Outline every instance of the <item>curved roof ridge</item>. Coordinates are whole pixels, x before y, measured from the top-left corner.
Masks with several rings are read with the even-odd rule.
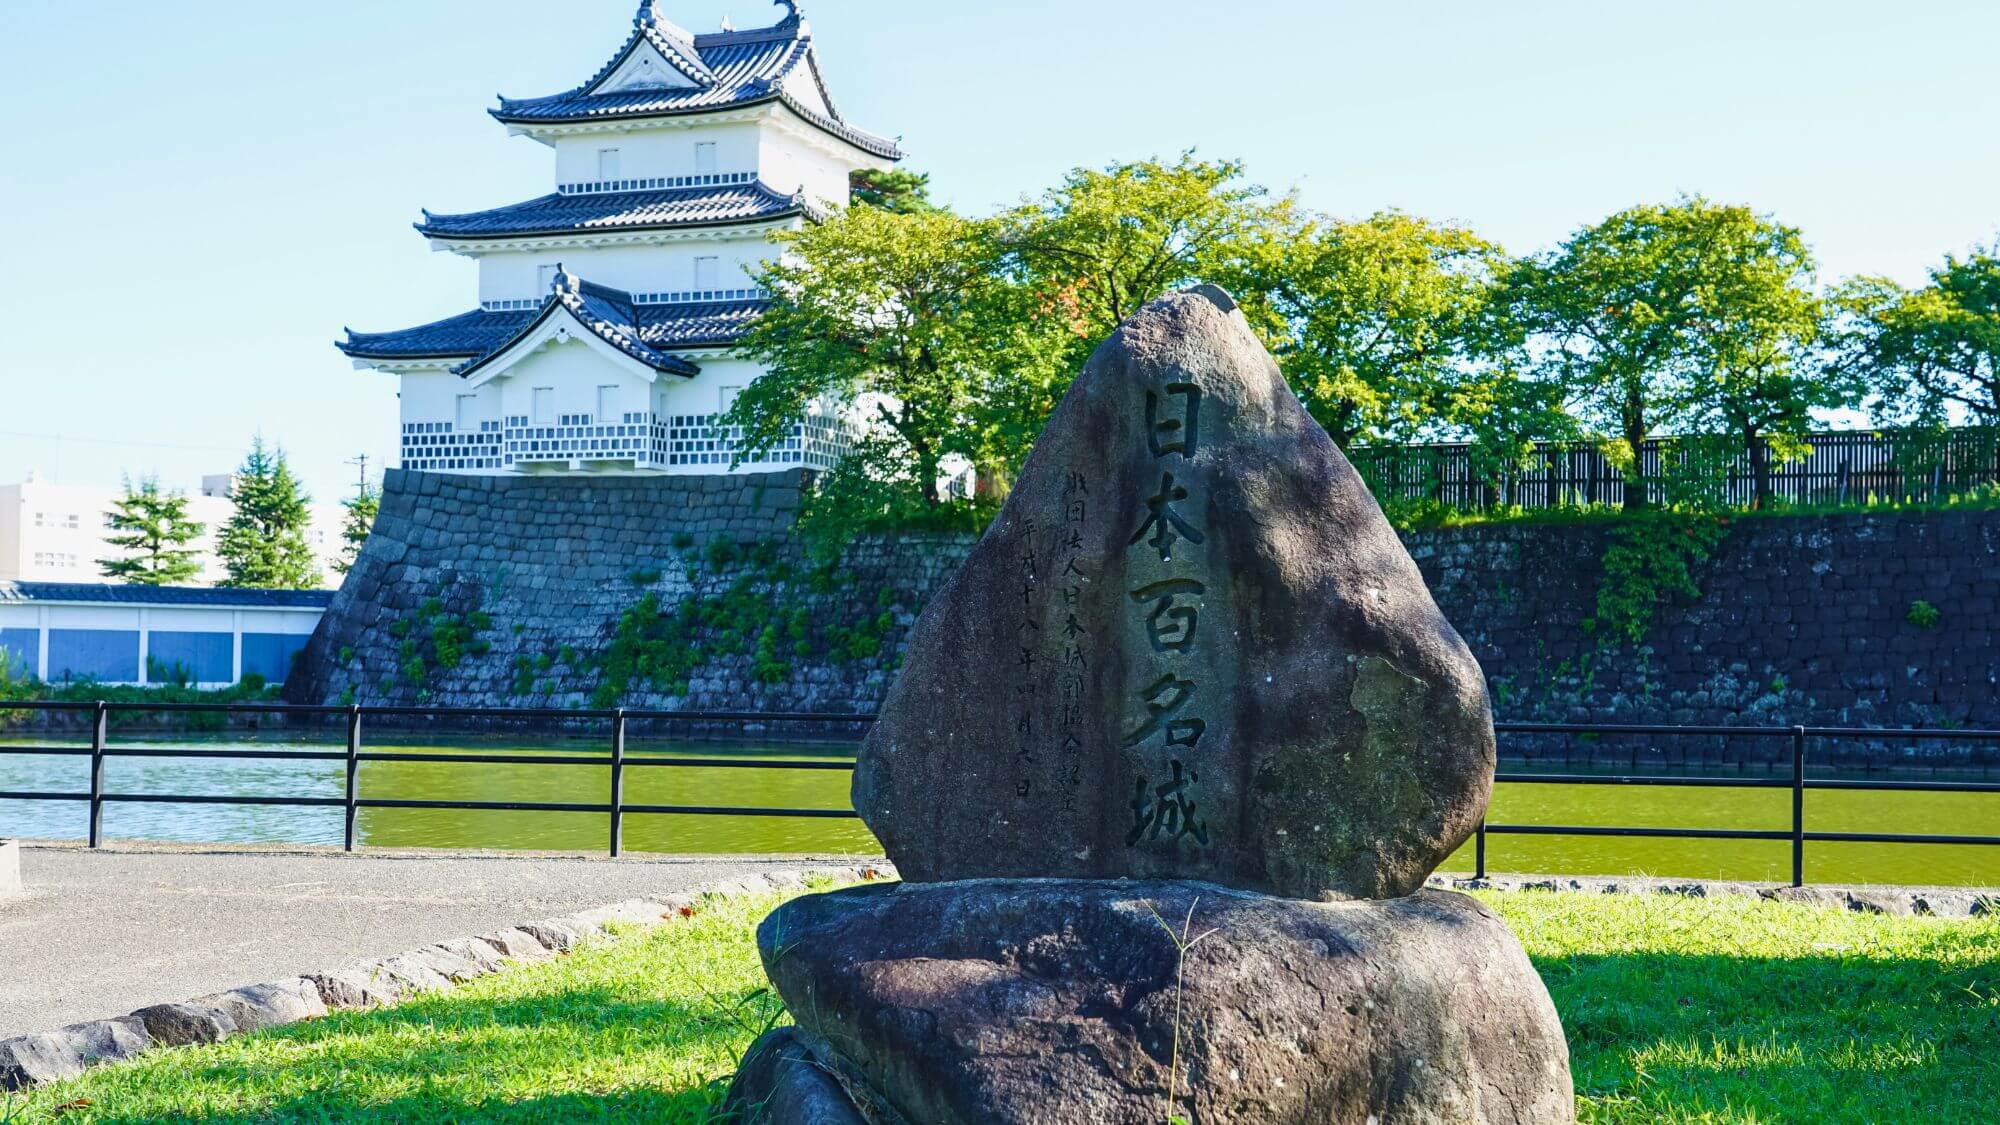
[[[475,238],[677,227],[725,226],[772,221],[786,217],[797,208],[796,192],[777,189],[760,179],[734,183],[599,193],[550,193],[520,202],[468,213],[436,214],[425,209],[423,222],[413,224],[418,232],[430,238]]]
[[[773,0],[773,2],[788,9],[786,16],[774,24],[757,28],[731,29],[700,33],[693,37],[697,48],[759,42],[788,38],[806,39],[810,37],[810,26],[804,18],[800,5],[794,0]]]
[[[700,372],[698,366],[653,346],[643,339],[643,327],[636,302],[629,292],[598,283],[586,282],[564,266],[558,265],[550,293],[535,316],[496,347],[453,368],[454,372],[463,378],[488,365],[537,329],[559,308],[569,313],[578,324],[617,351],[657,371],[692,377]]]
[[[530,309],[493,310],[482,308],[407,329],[371,333],[348,330],[348,340],[335,342],[338,349],[352,359],[389,361],[440,360],[466,361],[482,357],[507,345],[527,326],[540,318],[547,300]],[[769,304],[769,297],[756,297],[637,305],[640,336],[650,346],[660,350],[730,346]]]

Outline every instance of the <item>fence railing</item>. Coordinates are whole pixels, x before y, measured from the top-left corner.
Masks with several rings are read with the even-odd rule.
[[[1646,484],[1648,496],[1658,498],[1668,480],[1691,484],[1724,503],[1746,507],[1758,496],[1760,478],[1766,495],[1796,505],[1846,504],[1879,501],[1930,501],[2000,480],[2000,427],[1967,427],[1947,430],[1840,431],[1807,435],[1803,457],[1781,462],[1766,443],[1755,460],[1740,440],[1713,435],[1657,439],[1643,444],[1630,474],[1614,465],[1597,444],[1586,442],[1539,442],[1524,464],[1499,466],[1482,459],[1473,445],[1461,443],[1367,446],[1352,449],[1350,456],[1377,496],[1384,501],[1429,502],[1469,512],[1503,506],[1537,509],[1579,504],[1621,505],[1634,478]]]
[[[627,815],[672,815],[857,819],[852,809],[662,805],[626,802],[624,779],[630,769],[685,768],[852,771],[852,760],[810,761],[630,754],[627,747],[630,726],[643,721],[716,728],[799,727],[861,731],[875,716],[831,713],[608,711],[397,707],[34,702],[4,704],[4,710],[87,713],[90,717],[89,746],[0,745],[0,754],[89,757],[89,787],[87,792],[0,791],[0,800],[74,802],[88,805],[86,840],[92,849],[103,845],[103,808],[114,803],[175,804],[340,808],[344,813],[343,847],[356,849],[358,811],[365,808],[510,811],[591,814],[609,817],[608,854],[620,856]],[[1494,835],[1789,841],[1792,885],[1805,884],[1807,843],[2000,846],[2000,835],[1812,831],[1806,824],[1805,796],[1808,791],[1860,791],[1993,794],[2000,798],[2000,782],[1815,778],[1807,768],[1814,743],[1840,740],[2000,742],[2000,730],[1929,730],[1794,726],[1786,727],[1497,723],[1499,738],[1560,736],[1784,740],[1790,751],[1789,776],[1609,774],[1501,771],[1495,781],[1505,784],[1562,784],[1586,786],[1789,789],[1791,823],[1784,830],[1481,823],[1473,836],[1475,876],[1487,875],[1487,839]],[[361,793],[360,765],[371,762],[413,762],[463,765],[524,764],[610,767],[606,802],[465,801],[368,798]],[[110,792],[105,785],[105,763],[120,758],[344,762],[344,791],[341,797],[243,796]],[[423,753],[366,750],[363,726],[369,718],[597,723],[609,727],[606,754]],[[344,730],[345,746],[339,751],[117,747],[110,740],[110,717],[119,712],[237,714],[325,720]]]

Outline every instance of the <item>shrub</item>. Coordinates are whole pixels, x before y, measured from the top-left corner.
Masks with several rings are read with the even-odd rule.
[[[1941,621],[1941,611],[1934,605],[1926,600],[1918,599],[1911,604],[1906,616],[1908,623],[1919,629],[1931,629]]]

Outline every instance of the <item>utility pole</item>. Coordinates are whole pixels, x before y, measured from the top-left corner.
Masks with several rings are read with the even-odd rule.
[[[371,458],[365,452],[344,463],[358,466],[358,495],[365,495],[369,489],[368,464]]]

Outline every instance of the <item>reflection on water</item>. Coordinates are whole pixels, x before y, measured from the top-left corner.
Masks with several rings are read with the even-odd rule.
[[[602,754],[602,742],[525,744],[426,738],[392,746],[385,736],[371,751],[518,753],[522,761],[504,764],[362,763],[359,792],[374,799],[603,803],[609,800],[609,766],[533,764],[537,756]],[[1791,795],[1785,789],[1671,788],[1510,784],[1497,788],[1490,819],[1494,823],[1786,829]],[[1643,874],[1778,881],[1790,877],[1787,842],[1495,836],[1488,840],[1490,870],[1584,874]],[[602,814],[448,810],[362,809],[357,830],[364,846],[600,851],[608,845],[608,818]],[[719,853],[812,852],[868,854],[880,849],[864,825],[853,819],[627,814],[624,846],[634,852]],[[848,771],[627,765],[624,793],[628,804],[847,809]],[[106,838],[182,842],[340,844],[342,811],[313,808],[109,803],[104,814]],[[111,758],[106,763],[106,792],[342,797],[344,766],[339,762],[271,762],[226,757],[188,760]],[[1807,825],[1815,831],[2000,835],[2000,795],[1832,791],[1807,794]],[[2000,884],[2000,847],[1820,843],[1807,846],[1807,877],[1814,882]],[[852,745],[634,741],[630,759],[707,757],[784,761],[848,759]],[[82,803],[0,801],[0,837],[75,839],[85,834],[86,809]],[[0,755],[0,791],[84,792],[89,766],[83,758]],[[245,750],[241,737],[225,741],[113,738],[121,746]],[[338,746],[265,738],[255,749],[327,750]],[[1469,845],[1445,869],[1471,870]]]

